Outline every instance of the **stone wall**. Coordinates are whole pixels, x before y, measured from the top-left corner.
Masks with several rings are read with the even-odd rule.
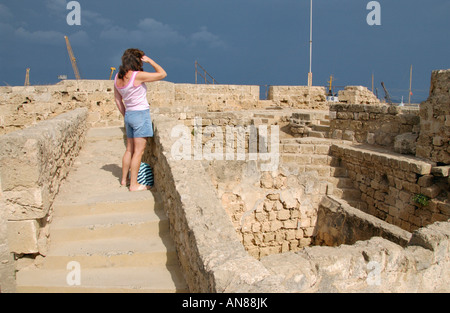
[[[157,191],[161,193],[165,209],[170,221],[170,232],[176,244],[178,256],[187,283],[191,292],[219,292],[239,290],[239,285],[242,281],[250,285],[259,280],[261,276],[269,273],[255,259],[248,255],[239,241],[229,217],[223,208],[211,184],[211,180],[206,173],[201,161],[187,160],[174,160],[171,154],[171,148],[175,141],[170,135],[171,131],[179,122],[160,116],[155,116],[155,136],[148,148],[143,159],[153,165]]]
[[[308,86],[270,86],[268,94],[268,100],[272,100],[277,106],[284,107],[289,107],[301,109],[307,109],[328,110],[328,104],[326,98],[326,94],[325,87],[320,87],[316,86],[312,86],[310,90]]]
[[[380,100],[369,90],[365,87],[361,86],[346,86],[344,90],[340,90],[338,93],[339,102],[343,103],[352,104],[379,104]]]
[[[158,115],[155,119],[155,137],[145,155],[145,160],[154,165],[156,188],[161,193],[165,209],[170,221],[170,231],[176,243],[178,255],[191,292],[436,292],[448,292],[448,282],[450,278],[450,236],[448,222],[435,223],[412,233],[410,241],[403,247],[391,241],[378,237],[348,245],[333,247],[316,246],[306,247],[302,250],[264,256],[259,261],[247,254],[233,225],[233,221],[222,206],[208,174],[209,162],[189,160],[174,160],[171,154],[171,148],[176,139],[170,136],[170,130],[181,122]],[[249,176],[255,174],[250,170]]]
[[[326,194],[327,188],[327,183],[321,179],[316,171],[301,171],[297,168],[280,165],[276,171],[262,171],[256,162],[224,161],[210,162],[208,170],[222,205],[230,217],[240,240],[249,254],[258,259],[267,255],[292,251],[298,251],[311,244],[317,217],[317,208],[322,196]]]
[[[86,121],[88,113],[86,109],[77,109],[52,119],[39,123],[32,127],[0,136],[0,168],[2,203],[1,210],[8,220],[7,225],[8,241],[10,251],[18,255],[27,254],[46,254],[48,229],[48,223],[51,216],[52,203],[59,189],[61,182],[66,176],[72,164],[83,144],[83,139],[87,128]]]
[[[366,143],[380,145],[394,149],[395,138],[399,135],[406,133],[418,133],[420,128],[419,126],[420,122],[418,109],[414,108],[393,106],[382,104],[362,105],[364,104],[339,104],[330,104],[330,131],[332,138],[350,140],[359,143]]]
[[[80,107],[89,108],[88,126],[93,127],[122,126],[123,118],[117,108],[114,99],[114,86],[113,81],[99,80],[65,80],[55,85],[47,86],[7,87],[0,87],[0,135],[24,128]],[[260,107],[274,104],[270,102],[259,101],[259,86],[223,85],[206,85],[178,84],[163,81],[148,84],[148,99],[154,112],[159,112],[159,108],[172,107],[197,107],[204,111],[216,111],[239,110]]]
[[[1,186],[1,176],[0,179],[0,292],[4,292],[10,293],[15,291],[15,267],[13,255],[10,251],[8,240],[7,231],[7,213],[4,209],[6,205]]]
[[[416,155],[437,162],[450,165],[450,70],[441,70],[437,71],[433,71],[431,77],[430,97],[424,102],[420,104],[420,133]]]
[[[88,121],[89,125],[94,126],[118,126],[123,124],[123,119],[114,102],[114,95],[113,84],[111,81],[93,80],[82,80],[78,81],[67,80],[54,85],[43,86],[13,87],[0,87],[0,135],[13,131],[22,129],[36,124],[77,108],[87,108],[89,112]]]
[[[366,212],[387,222],[400,227],[408,231],[412,231],[438,221],[447,221],[450,217],[450,206],[447,177],[439,177],[432,175],[435,163],[418,159],[414,157],[400,155],[390,151],[367,146],[353,146],[334,144],[332,148],[332,155],[340,159],[342,164],[347,170],[349,176],[354,182],[354,186],[361,191],[361,198],[367,205]]]
[[[264,286],[270,282],[272,287],[272,292],[330,292],[334,293],[351,292],[413,293],[434,292],[449,292],[448,282],[450,278],[449,222],[438,222],[413,233],[407,246],[403,247],[380,237],[374,237],[369,240],[357,242],[353,245],[342,245],[338,247],[328,247],[318,246],[308,247],[300,252],[271,255],[261,259],[261,263],[267,268],[271,270],[272,275],[255,285]]]
[[[411,233],[404,230],[396,226],[385,222],[373,216],[351,206],[345,201],[334,196],[328,195],[329,196],[323,197],[318,209],[317,220],[314,232],[314,245],[337,246],[344,244],[349,245],[355,244],[357,241],[368,240],[373,237],[381,237],[403,246],[407,245],[411,238]]]
[[[300,110],[291,109],[280,112],[242,111],[230,112],[204,112],[172,114],[179,121],[180,125],[190,127],[185,132],[191,144],[190,154],[183,159],[195,159],[198,155],[193,152],[198,141],[201,145],[202,150],[216,140],[221,150],[218,158],[210,162],[204,162],[223,206],[231,218],[238,235],[247,250],[252,256],[259,258],[270,254],[288,251],[297,251],[311,243],[316,222],[317,208],[322,196],[330,190],[329,186],[333,170],[329,165],[336,164],[336,159],[328,155],[330,143],[319,140],[318,144],[307,138],[285,140],[279,147],[276,168],[268,171],[261,169],[268,163],[258,155],[257,161],[249,160],[249,128],[257,125],[285,127],[290,115]],[[227,161],[225,153],[231,147],[234,154],[241,144],[243,148],[245,161],[238,161],[235,155],[231,161]],[[244,133],[229,141],[227,127],[236,129],[237,125]],[[265,139],[258,138],[258,141],[272,142],[272,133]],[[260,135],[259,129],[255,127],[255,134]],[[194,128],[195,117],[199,125]],[[181,138],[177,132],[175,139]],[[202,160],[206,159],[204,154]]]

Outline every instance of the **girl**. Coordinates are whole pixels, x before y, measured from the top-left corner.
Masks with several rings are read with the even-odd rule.
[[[136,49],[127,49],[122,57],[122,64],[115,78],[115,98],[116,104],[119,110],[124,117],[127,139],[127,147],[122,160],[122,176],[121,185],[126,187],[128,174],[130,172],[129,191],[136,191],[148,190],[151,187],[140,185],[137,181],[138,173],[142,158],[146,145],[148,137],[153,137],[153,130],[147,97],[147,88],[145,83],[157,81],[164,79],[167,75],[163,68],[150,58],[145,55],[143,51]],[[143,62],[150,64],[156,71],[151,73],[143,71]]]

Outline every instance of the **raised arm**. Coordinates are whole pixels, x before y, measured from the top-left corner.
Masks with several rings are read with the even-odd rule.
[[[152,82],[161,80],[167,77],[167,74],[163,68],[153,60],[147,56],[142,57],[142,61],[151,65],[155,70],[156,71],[152,73],[148,72],[139,72],[136,76],[135,81],[135,85],[137,85],[146,82]]]

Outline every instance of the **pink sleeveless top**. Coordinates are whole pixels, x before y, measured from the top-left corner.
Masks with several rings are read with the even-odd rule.
[[[115,81],[115,86],[121,95],[122,99],[127,111],[132,111],[149,110],[149,104],[147,100],[147,87],[145,83],[143,83],[135,88],[134,83],[135,79],[138,72],[136,70],[132,75],[132,76],[127,86],[123,87],[118,87],[117,84],[118,74],[116,74]]]

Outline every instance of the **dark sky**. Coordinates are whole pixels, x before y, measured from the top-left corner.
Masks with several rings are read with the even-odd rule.
[[[69,37],[83,79],[109,79],[110,67],[119,68],[122,52],[129,47],[140,48],[166,69],[169,75],[166,80],[177,83],[194,83],[194,64],[196,60],[221,84],[276,85],[306,85],[309,66],[309,0],[107,0],[80,0],[81,25],[68,26],[66,18],[71,11],[66,8],[67,0],[0,0],[0,85],[24,85],[26,67],[31,69],[30,84],[52,84],[58,82],[57,75],[66,74],[70,80],[74,78],[63,35]],[[363,85],[371,89],[371,78],[373,73],[380,97],[385,95],[379,82],[383,81],[394,99],[408,98],[410,67],[413,64],[413,103],[427,99],[432,69],[450,69],[450,0],[380,0],[381,12],[381,26],[368,26],[366,19],[371,10],[366,9],[369,0],[313,0],[313,84],[325,86],[333,74],[336,86]]]

